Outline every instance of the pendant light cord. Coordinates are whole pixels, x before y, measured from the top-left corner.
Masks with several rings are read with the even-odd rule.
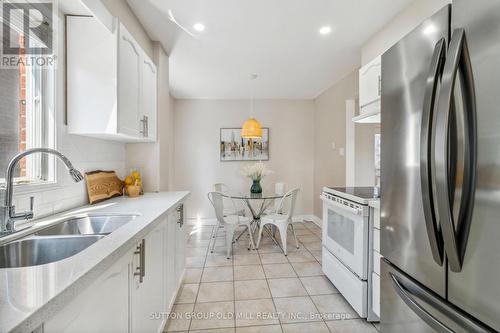
[[[254,107],[255,83],[254,83],[258,76],[257,74],[251,74],[250,77],[252,81],[251,90],[251,112],[250,116],[251,118],[255,118],[254,113]]]

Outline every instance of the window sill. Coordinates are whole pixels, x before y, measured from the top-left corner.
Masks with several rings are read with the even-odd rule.
[[[19,195],[36,193],[59,189],[62,188],[56,181],[53,181],[49,182],[43,182],[27,184],[14,184],[14,192]],[[5,184],[0,184],[0,191],[5,191]]]

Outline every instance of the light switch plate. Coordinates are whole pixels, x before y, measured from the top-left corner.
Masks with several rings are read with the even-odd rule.
[[[339,154],[340,156],[344,156],[345,154],[345,150],[343,147],[339,149]]]

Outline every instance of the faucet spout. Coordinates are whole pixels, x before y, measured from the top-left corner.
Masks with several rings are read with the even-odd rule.
[[[64,163],[68,170],[72,179],[76,182],[83,180],[82,174],[74,168],[72,164],[68,158],[56,150],[48,148],[34,148],[21,152],[12,158],[8,165],[6,172],[6,187],[4,201],[4,205],[0,209],[1,212],[0,217],[0,234],[5,233],[9,233],[14,231],[14,221],[21,218],[33,218],[33,213],[32,211],[16,215],[14,206],[12,204],[14,168],[23,157],[37,153],[51,154],[59,158]]]

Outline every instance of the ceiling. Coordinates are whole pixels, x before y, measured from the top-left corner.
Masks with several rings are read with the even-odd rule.
[[[360,65],[360,52],[362,44],[400,11],[408,5],[412,0],[200,0],[126,0],[152,39],[160,41],[170,55],[170,77],[171,93],[177,98],[216,99],[232,99],[249,98],[252,94],[259,99],[309,99],[317,97],[323,91]],[[167,18],[169,8],[179,23],[194,32],[192,26],[198,21],[206,26],[205,31],[193,37],[180,29]],[[330,25],[333,32],[325,36],[318,33],[319,27]],[[249,77],[251,73],[258,74],[258,79],[253,81]]]

